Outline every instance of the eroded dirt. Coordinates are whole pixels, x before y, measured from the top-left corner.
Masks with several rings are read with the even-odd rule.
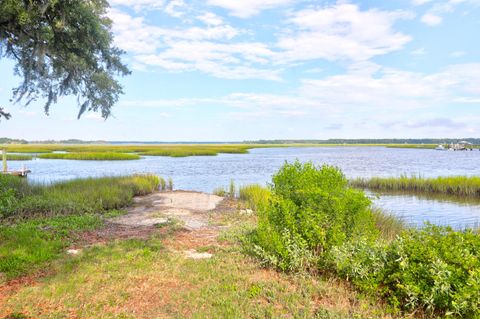
[[[203,228],[208,226],[208,217],[205,213],[214,210],[221,201],[222,203],[223,197],[209,194],[196,192],[175,191],[173,192],[158,192],[146,196],[135,198],[135,204],[129,208],[126,215],[112,219],[110,223],[120,225],[137,227],[144,226],[155,226],[167,223],[173,219],[182,223],[186,229],[193,230]]]

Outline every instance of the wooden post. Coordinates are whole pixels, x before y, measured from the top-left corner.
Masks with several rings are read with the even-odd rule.
[[[7,173],[7,152],[5,148],[4,148],[2,152],[3,162],[3,172]]]

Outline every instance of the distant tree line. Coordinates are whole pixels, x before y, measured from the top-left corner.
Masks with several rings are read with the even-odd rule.
[[[480,144],[480,138],[460,138],[456,139],[448,138],[420,138],[418,139],[340,139],[312,140],[304,139],[306,140],[265,140],[249,141],[245,141],[245,143],[254,144],[299,144],[303,143],[312,144],[445,144],[456,143],[459,141],[467,141],[474,144]]]

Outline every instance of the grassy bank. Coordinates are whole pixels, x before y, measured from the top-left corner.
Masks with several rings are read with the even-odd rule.
[[[448,177],[426,178],[419,176],[399,176],[401,177],[382,178],[378,177],[369,179],[355,179],[350,181],[350,184],[355,187],[373,189],[371,190],[388,191],[396,191],[417,193],[434,194],[440,194],[471,197],[480,197],[480,177],[454,176]]]
[[[102,225],[104,216],[109,216],[120,213],[119,210],[131,203],[133,196],[150,193],[159,187],[159,179],[154,176],[145,175],[91,179],[81,179],[45,186],[28,184],[26,180],[15,177],[0,175],[0,271],[7,279],[36,270],[40,267],[62,255],[62,250],[70,244],[77,232],[92,229]]]
[[[77,152],[75,153],[51,153],[39,154],[37,158],[46,159],[52,159],[75,160],[110,160],[108,161],[115,160],[137,160],[141,158],[138,154],[132,154],[109,152]]]

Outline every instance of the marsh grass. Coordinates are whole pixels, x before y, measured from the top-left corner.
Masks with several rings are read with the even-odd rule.
[[[350,184],[355,187],[373,189],[371,190],[388,191],[401,191],[401,192],[442,194],[449,195],[471,197],[480,197],[480,177],[474,176],[470,177],[466,176],[457,176],[430,178],[426,178],[419,176],[409,176],[403,175],[399,177],[382,178],[378,177],[367,179],[355,179],[350,181]]]
[[[400,219],[396,216],[390,213],[384,211],[378,208],[373,208],[372,210],[373,218],[374,216],[375,225],[379,232],[380,238],[388,242],[392,241],[404,231],[407,230],[407,225]]]
[[[261,148],[307,147],[372,147],[370,146],[385,147],[418,148],[434,148],[436,145],[374,144],[302,144],[297,144],[129,144],[125,145],[105,144],[82,144],[80,145],[68,144],[9,144],[0,146],[14,153],[51,153],[57,151],[72,153],[134,153],[147,156],[165,156],[176,157],[199,156],[214,156],[222,153],[227,154],[243,154],[248,153],[250,149]]]
[[[239,189],[239,199],[247,203],[247,206],[253,210],[256,211],[261,208],[266,206],[271,195],[271,191],[267,187],[257,184],[250,184],[252,185],[241,186]]]
[[[113,152],[79,152],[75,153],[50,153],[42,154],[38,155],[38,158],[45,159],[52,159],[75,160],[97,160],[102,161],[107,160],[111,161],[112,160],[137,160],[141,158],[138,154],[117,153]]]
[[[11,154],[7,154],[7,160],[10,161],[28,161],[33,159],[33,156],[29,155]]]

